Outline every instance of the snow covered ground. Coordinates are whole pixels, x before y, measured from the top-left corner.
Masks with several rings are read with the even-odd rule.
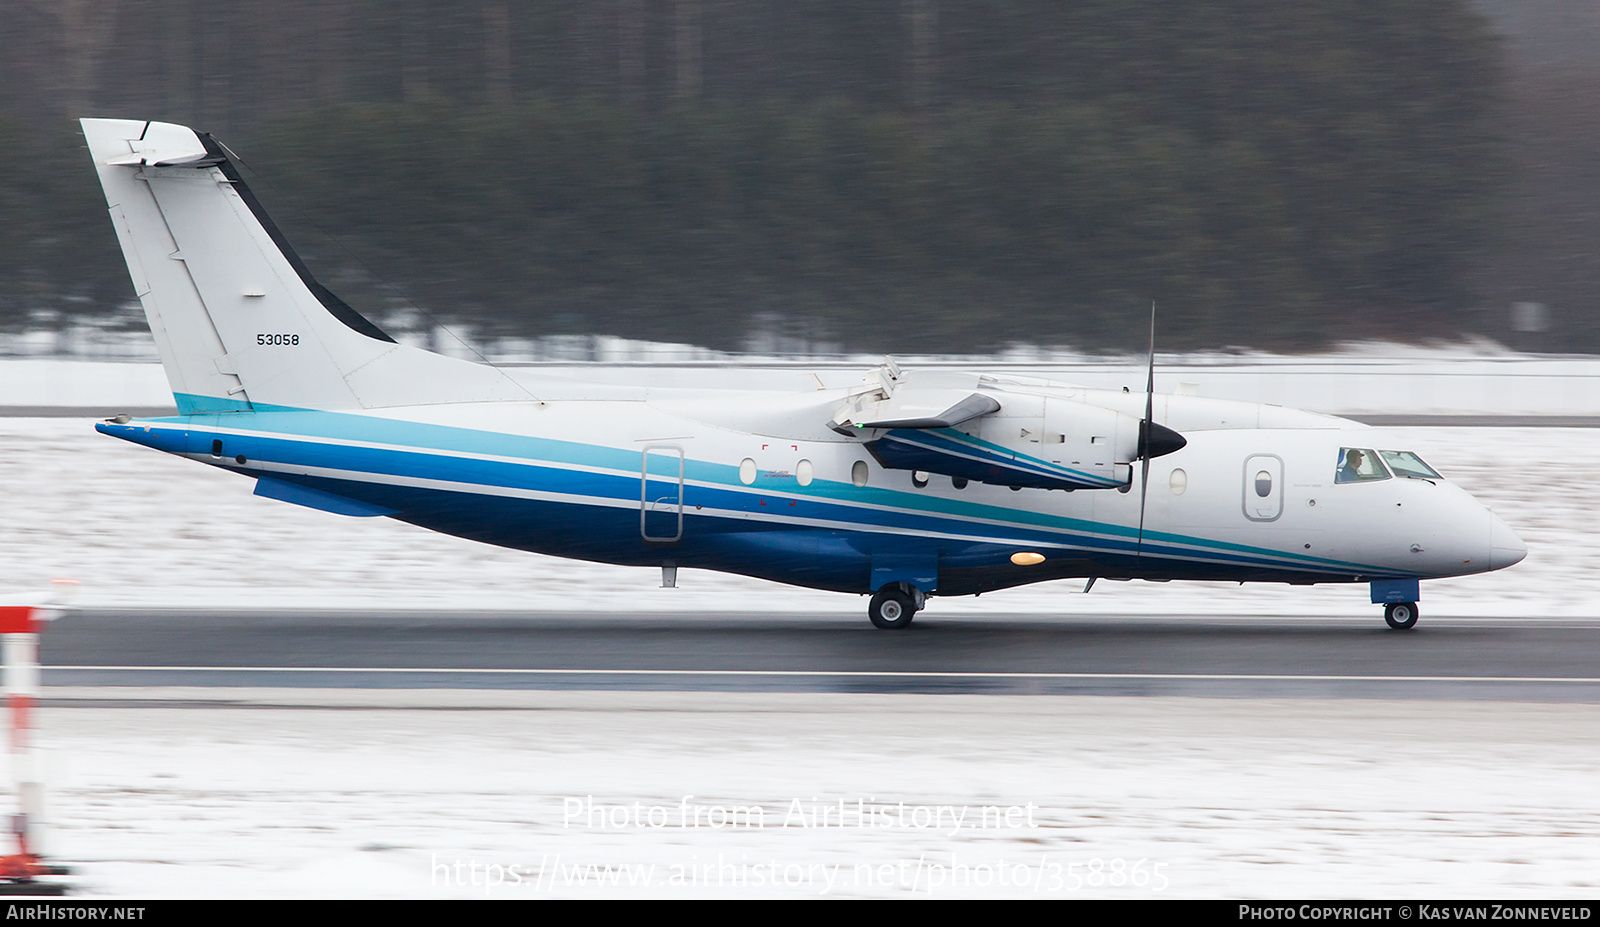
[[[950,896],[1157,897],[1599,897],[1600,705],[1485,702],[772,694],[257,690],[50,690],[48,697],[210,700],[210,707],[60,707],[42,711],[42,740],[52,751],[50,855],[77,865],[80,895],[134,897]],[[0,418],[0,587],[38,589],[54,576],[82,580],[81,605],[712,611],[860,613],[859,599],[686,570],[676,590],[658,590],[656,572],[576,563],[483,547],[382,519],[347,519],[252,497],[249,481],[97,435],[88,419]],[[1491,506],[1528,541],[1529,558],[1507,572],[1425,584],[1423,615],[1600,615],[1600,496],[1591,489],[1600,460],[1600,429],[1404,428],[1393,445],[1411,447]],[[1378,620],[1363,588],[1102,583],[1087,597],[1069,582],[933,603],[936,613],[1351,615]],[[1447,374],[1482,380],[1469,392],[1426,371],[1394,372],[1371,410],[1600,415],[1590,361],[1563,372],[1527,365]],[[148,402],[88,369],[71,403],[46,390],[25,394],[10,362],[0,362],[0,405],[142,405]],[[1299,389],[1339,371],[1301,372],[1239,390]],[[1201,395],[1225,395],[1222,385],[1229,372],[1202,384]],[[698,806],[703,826],[683,827],[683,809]],[[621,829],[585,815],[594,805]]]
[[[44,711],[43,728],[58,757],[49,852],[77,864],[80,895],[145,897],[930,897],[1599,898],[1600,706],[1500,703],[878,695],[459,692],[230,691],[229,697],[261,704],[345,705],[344,711],[273,708],[63,708]]]
[[[254,497],[250,480],[99,435],[88,420],[0,418],[0,491],[6,512],[0,520],[0,587],[42,588],[54,577],[80,580],[79,607],[318,607],[661,611],[804,612],[857,613],[864,608],[857,598],[701,571],[680,571],[678,589],[659,589],[659,571],[581,563],[494,548],[383,519],[352,519]],[[1600,613],[1600,498],[1590,487],[1600,467],[1600,428],[1401,428],[1392,446],[1413,448],[1501,515],[1530,546],[1526,561],[1504,572],[1425,583],[1423,615],[1595,616]],[[1365,586],[1296,587],[1215,583],[1100,583],[1085,597],[1081,582],[1061,581],[967,598],[935,599],[933,614],[1072,613],[1294,615],[1371,615]]]

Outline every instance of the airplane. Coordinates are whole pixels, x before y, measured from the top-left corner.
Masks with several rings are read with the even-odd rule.
[[[1526,545],[1502,520],[1411,452],[1352,420],[1273,405],[1154,393],[1154,351],[1144,393],[1095,389],[1012,373],[902,368],[892,360],[848,376],[723,369],[697,381],[664,383],[649,371],[619,370],[609,381],[533,368],[496,368],[399,343],[316,281],[244,182],[227,147],[184,126],[150,121],[84,118],[81,124],[134,287],[156,340],[179,414],[97,423],[102,433],[252,478],[256,495],[347,516],[385,516],[487,544],[589,561],[661,568],[663,585],[674,585],[678,568],[724,571],[800,586],[869,596],[868,618],[879,629],[905,629],[930,597],[970,595],[1047,580],[1203,580],[1367,584],[1389,627],[1406,631],[1418,622],[1419,580],[1500,570],[1525,558]]]

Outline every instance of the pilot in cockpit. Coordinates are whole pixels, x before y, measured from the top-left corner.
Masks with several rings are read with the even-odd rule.
[[[1375,452],[1369,449],[1341,448],[1341,456],[1334,483],[1346,483],[1361,482],[1390,479],[1390,475],[1381,462]]]
[[[1360,468],[1363,462],[1364,456],[1360,450],[1350,449],[1345,452],[1345,459],[1336,476],[1336,483],[1355,482],[1361,480]]]

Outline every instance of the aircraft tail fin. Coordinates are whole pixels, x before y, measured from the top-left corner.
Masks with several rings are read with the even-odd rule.
[[[221,144],[180,125],[132,120],[84,119],[82,125],[137,296],[143,305],[181,413],[233,412],[265,408],[355,409],[531,397],[500,370],[400,345],[316,281],[256,200]]]

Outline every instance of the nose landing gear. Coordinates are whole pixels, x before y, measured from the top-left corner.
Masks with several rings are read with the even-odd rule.
[[[868,615],[874,627],[887,630],[902,629],[909,626],[915,614],[923,605],[925,598],[919,590],[904,583],[892,583],[884,586],[874,593],[869,603]]]
[[[1419,616],[1417,602],[1398,602],[1385,605],[1385,620],[1389,627],[1396,630],[1409,630],[1415,626]]]
[[[1420,598],[1420,587],[1418,579],[1383,579],[1370,581],[1371,603],[1385,605],[1385,621],[1392,630],[1409,630],[1416,624],[1419,615],[1417,603]]]

